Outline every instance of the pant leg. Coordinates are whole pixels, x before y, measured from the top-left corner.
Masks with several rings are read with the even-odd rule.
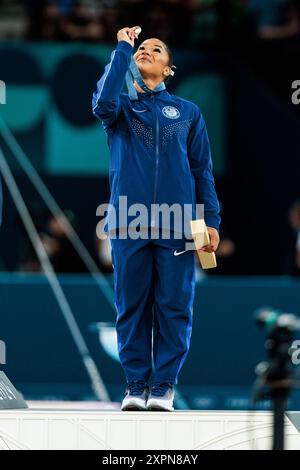
[[[178,256],[174,256],[174,250],[184,250],[184,240],[165,240],[161,239],[154,241],[155,245],[154,261],[155,267],[155,284],[154,289],[155,295],[155,312],[158,323],[158,329],[155,341],[153,345],[155,349],[153,353],[155,370],[153,379],[157,382],[164,382],[177,383],[177,377],[189,350],[192,325],[193,306],[195,282],[195,251],[189,251]]]
[[[148,380],[151,374],[152,368],[152,318],[153,296],[153,248],[148,240],[136,239],[111,239],[112,257],[114,268],[114,280],[115,302],[117,313],[116,326],[118,345],[119,358],[124,371],[127,382],[137,380]]]

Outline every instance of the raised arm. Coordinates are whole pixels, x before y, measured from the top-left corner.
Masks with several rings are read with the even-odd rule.
[[[118,31],[117,36],[118,43],[116,49],[112,52],[110,63],[106,65],[104,73],[97,84],[97,90],[94,92],[92,101],[93,113],[98,119],[102,121],[104,128],[110,127],[116,120],[120,112],[120,97],[124,84],[126,73],[129,67],[133,49],[134,41],[137,37],[135,31],[138,27],[136,26],[132,28],[127,27]]]

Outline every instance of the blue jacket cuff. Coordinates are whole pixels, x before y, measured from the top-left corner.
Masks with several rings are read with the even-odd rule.
[[[133,51],[133,48],[128,42],[124,41],[119,41],[116,48],[116,51],[121,51],[125,53],[126,55],[131,56]]]
[[[216,229],[219,232],[220,221],[220,217],[218,215],[214,215],[210,214],[204,216],[205,222],[207,226],[207,227],[211,227]]]

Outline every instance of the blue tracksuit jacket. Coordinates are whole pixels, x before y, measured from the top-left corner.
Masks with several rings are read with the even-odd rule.
[[[185,203],[192,207],[187,217],[196,219],[195,204],[204,204],[204,218],[208,226],[220,229],[219,205],[215,190],[209,141],[204,120],[199,108],[193,103],[173,95],[164,90],[156,93],[138,93],[138,101],[131,101],[127,93],[122,93],[126,73],[129,67],[133,49],[126,41],[120,41],[111,56],[111,60],[97,85],[97,90],[93,96],[93,113],[102,123],[107,134],[110,151],[109,177],[111,192],[110,202],[118,213],[119,195],[127,195],[128,207],[132,204],[143,203],[150,213],[151,204],[180,204],[183,209]],[[155,220],[148,220],[149,226],[157,226]]]
[[[197,106],[190,102],[172,95],[165,90],[153,93],[138,93],[138,101],[131,101],[128,95],[122,92],[126,73],[129,67],[133,49],[127,42],[121,41],[113,53],[93,96],[93,112],[102,122],[107,134],[110,151],[109,175],[111,190],[110,202],[118,212],[119,196],[127,196],[129,205],[143,202],[152,216],[147,222],[146,231],[151,227],[164,228],[151,213],[151,204],[188,205],[192,208],[189,218],[195,218],[195,203],[205,204],[204,214],[207,225],[219,229],[219,206],[215,191],[209,143],[203,118]],[[158,239],[138,239],[111,237],[112,255],[114,270],[114,287],[117,316],[116,326],[119,356],[127,382],[141,380],[172,384],[177,383],[179,373],[189,350],[192,324],[195,277],[195,253],[189,250],[180,256],[174,256],[174,252],[185,250],[185,241],[181,239],[163,238],[160,233]],[[122,227],[123,223],[117,220],[117,226]],[[129,216],[124,225],[130,223]]]

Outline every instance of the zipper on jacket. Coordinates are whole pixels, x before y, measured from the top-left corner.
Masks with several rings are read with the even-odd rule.
[[[158,176],[159,162],[159,123],[157,111],[155,108],[156,122],[156,136],[155,157],[155,174],[154,187],[154,191],[153,204],[155,205],[156,204],[157,192]],[[151,209],[151,227],[155,227],[155,207],[154,205],[153,210],[153,212]],[[154,100],[154,96],[153,94],[153,98]]]

